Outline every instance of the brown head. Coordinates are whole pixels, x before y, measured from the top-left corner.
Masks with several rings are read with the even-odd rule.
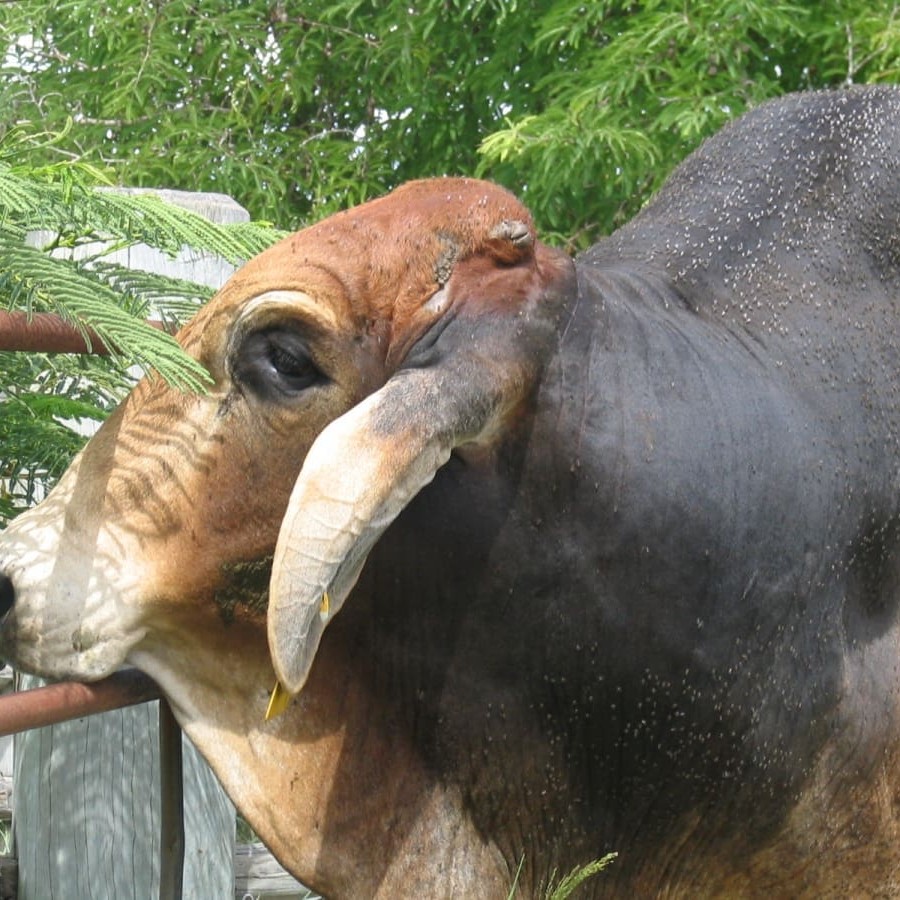
[[[268,641],[278,679],[296,693],[307,678],[323,629],[347,598],[372,546],[395,517],[454,451],[464,454],[496,443],[533,391],[553,345],[564,299],[575,290],[572,261],[537,241],[530,215],[512,195],[488,183],[461,178],[414,182],[291,236],[245,265],[178,336],[184,347],[207,366],[215,382],[207,395],[184,395],[153,379],[141,383],[93,439],[45,503],[10,527],[0,543],[0,569],[11,584],[15,602],[0,635],[3,652],[24,668],[55,677],[98,678],[158,645],[177,643],[180,631],[234,612],[234,601],[266,600],[258,575],[274,554],[268,614]]]

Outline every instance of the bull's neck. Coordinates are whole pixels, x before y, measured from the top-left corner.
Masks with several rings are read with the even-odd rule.
[[[208,762],[245,819],[275,854],[301,881],[330,896],[424,896],[435,878],[446,879],[455,896],[506,896],[510,880],[500,855],[474,832],[455,790],[437,785],[410,744],[404,728],[373,697],[353,661],[351,635],[336,622],[323,641],[307,685],[284,714],[268,722],[263,719],[274,678],[267,650],[263,621],[245,619],[227,625],[220,621],[183,623],[178,642],[164,639],[143,645],[130,660],[157,680],[170,700],[181,726]]]

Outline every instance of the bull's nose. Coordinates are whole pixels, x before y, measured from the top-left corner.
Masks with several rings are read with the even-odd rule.
[[[12,580],[6,575],[0,572],[0,621],[4,618],[13,607],[15,600],[15,592]]]

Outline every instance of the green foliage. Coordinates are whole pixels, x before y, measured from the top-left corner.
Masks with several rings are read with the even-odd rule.
[[[631,218],[682,158],[727,121],[769,97],[790,91],[868,80],[890,80],[898,75],[897,5],[799,0],[793,3],[773,4],[748,0],[711,0],[690,4],[651,0],[640,4],[613,2],[590,3],[582,14],[574,3],[555,2],[537,22],[531,50],[565,62],[559,66],[550,65],[537,87],[546,105],[539,113],[510,120],[481,142],[481,173],[492,174],[501,165],[512,165],[529,185],[529,204],[539,211],[545,228],[569,237],[572,245],[581,247]]]
[[[897,3],[865,0],[722,0],[625,2],[616,0],[442,0],[204,0],[203,4],[185,0],[21,1],[0,6],[0,37],[9,49],[0,70],[0,103],[9,112],[4,121],[60,131],[69,116],[74,123],[62,141],[47,146],[40,158],[47,162],[70,155],[113,170],[120,183],[225,191],[260,217],[289,228],[379,193],[411,178],[441,174],[480,174],[505,184],[528,201],[543,233],[580,248],[631,216],[680,159],[723,122],[763,99],[786,91],[863,81],[896,80],[900,74],[900,27]]]
[[[121,370],[96,357],[67,357],[5,352],[0,354],[0,375],[6,388],[0,398],[0,523],[39,500],[43,491],[60,476],[85,440],[74,425],[85,420],[100,422],[129,385],[129,379]]]
[[[145,324],[152,298],[164,300],[176,293],[200,300],[212,293],[198,285],[174,284],[165,277],[127,273],[121,267],[101,264],[105,255],[141,242],[173,255],[185,247],[210,251],[236,264],[254,255],[273,240],[274,232],[263,228],[234,230],[215,225],[195,213],[172,206],[149,194],[123,194],[95,189],[99,174],[89,166],[74,162],[30,169],[14,162],[16,150],[22,150],[23,141],[15,134],[0,151],[0,308],[37,312],[54,311],[82,329],[92,328],[111,350],[118,365],[136,364],[147,370],[154,368],[171,383],[190,389],[199,389],[207,378],[200,365],[185,355],[170,336]],[[77,248],[87,251],[76,259],[64,251]],[[39,247],[25,239],[28,234],[39,239]]]
[[[36,143],[13,131],[0,145],[0,309],[31,313],[54,312],[86,332],[90,329],[113,351],[110,359],[5,352],[0,355],[0,521],[27,505],[60,474],[84,440],[79,422],[101,420],[133,381],[126,369],[135,365],[187,390],[201,390],[209,378],[203,367],[185,354],[171,336],[146,324],[150,312],[175,325],[190,315],[212,291],[204,286],[127,269],[104,258],[112,251],[143,242],[173,255],[184,247],[213,252],[235,263],[252,256],[278,236],[274,230],[258,226],[222,227],[146,194],[122,195],[95,188],[103,175],[87,164],[65,162],[29,168],[24,162]]]

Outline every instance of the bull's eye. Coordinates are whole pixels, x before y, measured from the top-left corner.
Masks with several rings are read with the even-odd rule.
[[[233,363],[233,375],[235,380],[264,396],[273,394],[290,395],[303,391],[322,380],[323,376],[312,360],[304,337],[295,330],[280,328],[269,328],[248,334],[241,343]]]

